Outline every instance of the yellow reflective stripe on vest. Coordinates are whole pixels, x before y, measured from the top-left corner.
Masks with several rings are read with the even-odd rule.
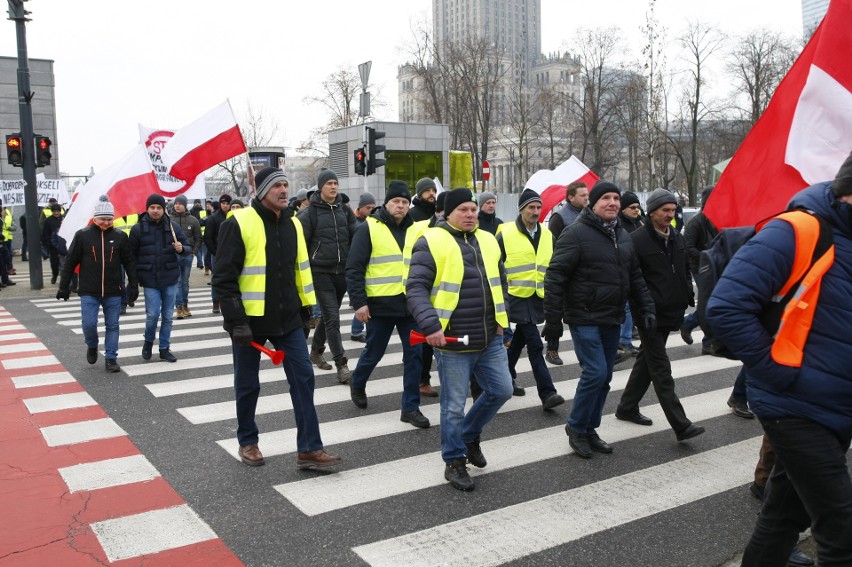
[[[501,233],[506,257],[504,265],[509,287],[508,291],[510,295],[522,298],[527,298],[535,294],[543,298],[544,294],[544,277],[553,252],[553,241],[550,231],[543,226],[539,225],[540,234],[538,247],[536,251],[527,234],[522,233],[515,222],[503,223]]]
[[[244,266],[238,278],[238,282],[245,311],[247,316],[263,316],[265,311],[266,259],[266,237],[262,219],[252,206],[235,211],[234,217],[239,226],[245,250]],[[293,216],[292,220],[296,229],[297,239],[297,256],[295,270],[296,287],[303,306],[316,303],[306,246],[300,222]]]
[[[443,330],[447,329],[451,316],[458,304],[464,273],[463,258],[459,242],[446,229],[435,227],[424,231],[423,235],[427,240],[436,268],[436,275],[430,296],[431,303],[435,309]],[[499,273],[500,249],[494,236],[482,230],[477,230],[475,234],[483,260],[495,310],[495,319],[500,326],[507,327],[508,323]]]

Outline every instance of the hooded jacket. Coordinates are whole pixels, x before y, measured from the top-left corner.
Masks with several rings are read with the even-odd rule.
[[[191,254],[191,248],[179,225],[170,220],[168,216],[164,215],[159,222],[153,222],[147,212],[139,216],[139,222],[132,227],[130,233],[130,247],[137,264],[137,272],[139,283],[144,287],[148,288],[163,289],[179,282],[179,274],[178,255],[173,246],[176,236],[183,246],[182,256]]]
[[[436,203],[423,200],[418,196],[415,196],[412,201],[412,206],[409,213],[414,221],[426,220],[432,217],[435,213]]]
[[[297,217],[303,226],[311,267],[313,273],[344,274],[351,243],[357,227],[356,217],[350,209],[342,204],[342,197],[338,193],[333,204],[326,203],[321,197],[321,191],[316,191],[309,200],[309,206],[299,212]]]
[[[852,317],[852,205],[838,200],[832,193],[830,182],[811,186],[794,196],[787,208],[807,208],[831,223],[835,248],[834,263],[822,279],[818,303],[805,347],[801,368],[776,364],[770,354],[774,339],[759,321],[771,298],[787,280],[791,272],[795,248],[793,228],[784,220],[773,220],[745,244],[731,260],[708,302],[707,315],[715,335],[746,365],[749,407],[762,419],[793,417],[811,420],[831,430],[848,447],[852,438],[852,374],[848,371],[852,357],[852,335],[848,330]]]

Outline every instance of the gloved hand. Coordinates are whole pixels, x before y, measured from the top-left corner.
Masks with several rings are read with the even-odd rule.
[[[644,328],[648,331],[652,332],[656,330],[657,324],[657,320],[655,314],[648,314],[643,317]]]
[[[68,301],[70,297],[70,290],[67,288],[59,288],[56,294],[56,298],[57,300],[61,300]]]
[[[231,330],[231,336],[234,342],[242,346],[249,346],[253,339],[252,331],[248,323],[241,323],[234,326]]]
[[[557,341],[563,336],[564,328],[561,322],[553,322],[547,321],[545,325],[541,335],[545,340],[549,342],[553,342]]]
[[[303,306],[300,310],[300,316],[303,323],[309,322],[311,318],[313,309],[312,306]]]
[[[138,285],[133,285],[128,287],[126,291],[127,293],[128,304],[132,307],[135,303],[139,296],[139,290]]]

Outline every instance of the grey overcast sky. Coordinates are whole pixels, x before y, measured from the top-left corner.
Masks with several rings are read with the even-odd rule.
[[[396,120],[396,66],[406,61],[405,47],[413,22],[426,22],[431,17],[431,0],[366,0],[359,3],[365,15],[356,17],[351,2],[340,0],[298,1],[256,0],[237,2],[230,0],[28,0],[25,8],[33,13],[27,27],[29,57],[54,60],[58,132],[55,147],[61,170],[68,175],[86,175],[93,166],[96,172],[119,160],[138,140],[138,123],[155,128],[180,128],[228,98],[239,117],[250,105],[277,120],[282,130],[278,143],[292,151],[313,129],[326,121],[321,107],[304,104],[304,98],[316,92],[323,79],[339,67],[373,60],[371,82],[380,87],[389,105],[377,118]],[[671,40],[693,19],[712,23],[731,35],[759,27],[775,28],[793,37],[801,38],[801,2],[797,0],[657,0],[656,13]],[[644,23],[648,0],[542,0],[542,49],[545,53],[567,48],[578,27],[621,27],[628,47],[638,53],[640,26]],[[0,55],[17,56],[14,22],[0,21]]]

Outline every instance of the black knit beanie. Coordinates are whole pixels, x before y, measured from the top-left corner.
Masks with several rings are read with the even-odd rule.
[[[621,195],[620,189],[614,184],[608,181],[599,180],[593,187],[589,194],[589,198],[588,207],[594,207],[595,203],[606,193],[615,193]]]

